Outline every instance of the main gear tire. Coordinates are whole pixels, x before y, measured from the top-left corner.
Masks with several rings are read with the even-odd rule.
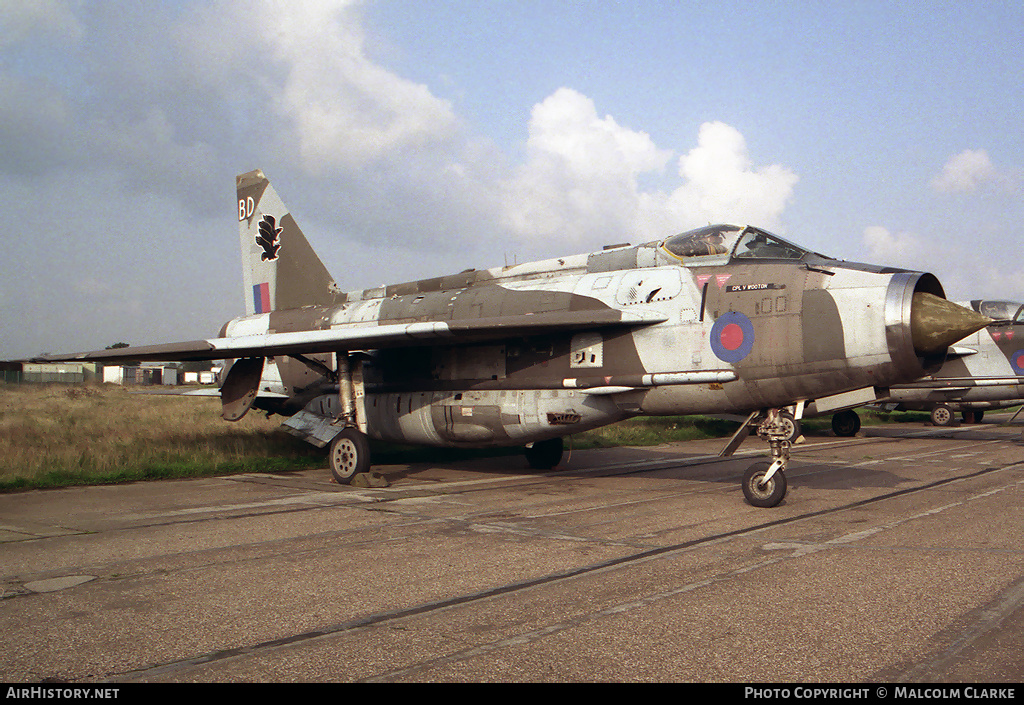
[[[851,409],[835,413],[832,418],[832,427],[835,434],[842,437],[852,437],[861,429],[861,421],[858,414]]]
[[[371,466],[369,441],[366,436],[354,428],[346,428],[337,435],[332,441],[329,448],[328,456],[331,473],[338,484],[349,484],[357,474],[368,472]]]
[[[536,442],[525,448],[525,455],[530,468],[537,470],[549,470],[557,466],[561,461],[564,450],[564,443],[563,438],[559,437]]]
[[[943,427],[952,426],[955,421],[955,416],[952,410],[949,406],[943,404],[935,407],[930,414],[931,420],[934,425]]]
[[[780,423],[785,427],[785,440],[793,444],[801,435],[802,431],[800,421],[795,418],[790,412],[782,412],[780,415]]]

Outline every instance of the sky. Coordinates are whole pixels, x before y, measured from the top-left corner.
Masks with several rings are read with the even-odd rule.
[[[452,0],[223,0],[122,2],[115,0],[0,0],[0,246],[0,359],[209,337],[243,310],[234,175],[262,168],[341,288],[350,290],[595,250],[607,244],[649,242],[713,222],[750,223],[832,257],[933,272],[953,300],[988,298],[1024,300],[1017,245],[1024,233],[1024,4],[1015,2],[859,2]]]

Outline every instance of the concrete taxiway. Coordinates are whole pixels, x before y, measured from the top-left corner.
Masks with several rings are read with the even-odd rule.
[[[0,496],[0,615],[6,646],[0,654],[0,679],[7,681],[743,681],[1020,681],[1024,671],[1019,655],[1024,647],[1024,424],[999,425],[1007,416],[991,415],[984,424],[944,429],[913,423],[867,428],[856,438],[812,436],[794,449],[787,500],[772,510],[746,505],[738,483],[743,470],[766,452],[755,438],[727,461],[714,457],[725,440],[573,453],[556,473],[531,474],[517,457],[378,468],[391,483],[384,489],[332,485],[328,470],[16,493]]]

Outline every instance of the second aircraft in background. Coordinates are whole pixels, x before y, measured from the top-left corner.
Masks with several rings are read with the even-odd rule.
[[[965,305],[994,320],[991,324],[954,343],[949,350],[946,361],[939,369],[916,381],[890,386],[889,397],[879,404],[882,408],[899,411],[910,410],[930,411],[932,423],[938,426],[953,425],[958,411],[965,422],[979,422],[986,410],[1005,408],[1024,404],[1024,305],[1018,302],[975,300]],[[853,436],[860,429],[860,420],[855,411],[847,410],[833,415],[833,428],[837,435]]]

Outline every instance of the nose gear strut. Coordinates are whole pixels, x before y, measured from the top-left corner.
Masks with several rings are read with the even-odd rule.
[[[755,425],[757,435],[769,444],[772,462],[758,462],[749,467],[744,474],[742,487],[745,498],[753,506],[768,508],[778,505],[785,497],[787,490],[786,470],[790,456],[790,449],[794,435],[794,425],[799,423],[793,416],[779,408],[771,408],[761,412],[753,412],[730,440],[719,456],[724,457],[732,455]]]

